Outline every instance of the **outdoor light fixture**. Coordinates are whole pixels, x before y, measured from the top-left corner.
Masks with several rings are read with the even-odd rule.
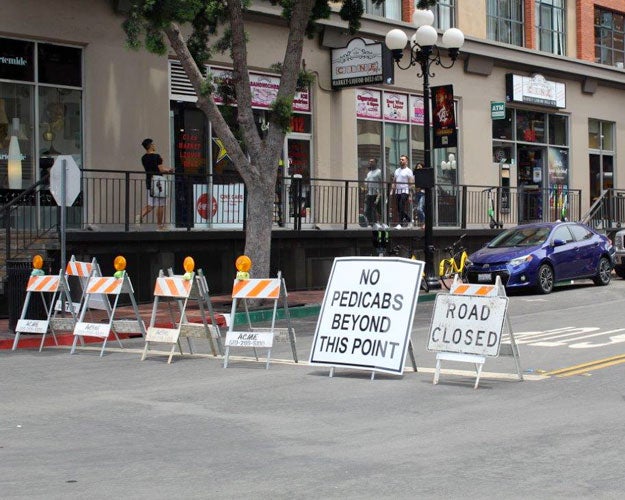
[[[8,155],[8,175],[9,189],[22,189],[22,156],[20,151],[18,138],[19,130],[19,118],[13,118],[12,123],[12,130],[9,144]]]
[[[388,32],[385,39],[386,46],[390,49],[394,60],[400,69],[405,70],[418,65],[420,72],[416,75],[423,78],[424,126],[424,169],[432,169],[431,155],[430,120],[430,98],[429,77],[435,76],[431,71],[432,64],[446,68],[451,68],[457,59],[460,49],[464,42],[464,34],[458,28],[450,28],[443,33],[441,47],[437,46],[438,36],[437,30],[431,26],[434,19],[433,11],[417,9],[413,15],[413,23],[417,28],[409,41],[407,36],[402,29],[393,29]],[[432,244],[433,236],[433,199],[432,192],[434,176],[432,170],[428,170],[432,172],[430,185],[424,186],[425,191],[425,223],[424,238],[425,270],[428,283],[431,288],[437,287],[438,280],[434,273],[434,248]],[[410,55],[410,59],[403,66],[401,62],[407,43]],[[450,62],[446,65],[441,56],[442,49],[446,49]]]

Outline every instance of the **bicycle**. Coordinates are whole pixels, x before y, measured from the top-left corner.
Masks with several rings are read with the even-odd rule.
[[[489,227],[492,229],[499,228],[503,228],[503,224],[499,220],[495,218],[495,207],[494,198],[492,192],[495,188],[491,187],[484,190],[481,192],[487,192],[488,198],[487,212],[489,219]]]
[[[416,253],[415,248],[411,245],[407,252],[405,246],[396,245],[390,252],[389,250],[389,255],[406,256],[406,258],[410,258],[412,260],[418,260]],[[421,290],[426,293],[430,293],[430,289],[424,267],[422,273],[420,285]]]
[[[465,279],[466,270],[465,266],[468,256],[466,249],[462,244],[462,240],[466,237],[466,234],[462,234],[459,239],[444,249],[449,255],[449,257],[442,259],[439,264],[439,278],[444,288],[448,290],[450,289],[450,284],[449,280],[453,280],[454,276],[458,276],[464,283]]]

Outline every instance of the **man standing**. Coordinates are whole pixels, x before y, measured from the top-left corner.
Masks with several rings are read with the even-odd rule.
[[[391,188],[391,194],[395,192],[399,224],[395,227],[398,229],[402,228],[404,224],[408,224],[411,222],[411,218],[408,212],[409,197],[410,193],[413,189],[414,183],[414,176],[412,171],[408,164],[408,158],[405,154],[400,157],[400,167],[395,170],[392,187]]]
[[[369,160],[369,170],[364,180],[366,189],[365,206],[365,215],[369,225],[373,225],[378,222],[379,214],[379,207],[381,191],[382,177],[381,169],[377,165],[377,161],[374,157]]]
[[[153,177],[168,173],[174,173],[174,168],[164,167],[162,157],[156,151],[156,147],[152,139],[147,138],[142,141],[142,145],[146,152],[142,157],[142,164],[146,172],[146,184],[148,192],[148,203],[136,218],[136,223],[141,223],[146,216],[156,207],[157,222],[159,230],[165,230],[164,221],[166,198],[160,194],[166,193],[165,189],[164,180],[160,181],[163,185],[159,185],[161,193],[154,192],[152,184]]]

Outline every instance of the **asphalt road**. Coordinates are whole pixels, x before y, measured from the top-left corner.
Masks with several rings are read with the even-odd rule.
[[[326,368],[306,365],[317,318],[294,319],[300,363],[293,364],[288,344],[276,344],[270,369],[246,356],[250,351],[237,350],[226,370],[199,340],[194,344],[200,356],[177,356],[169,366],[165,356],[152,353],[140,362],[141,339],[125,340],[123,352],[112,343],[102,359],[97,348],[82,348],[71,357],[68,348],[0,352],[0,495],[4,498],[376,498],[621,498],[625,487],[624,461],[625,363],[622,313],[625,309],[625,281],[617,279],[609,286],[576,285],[558,289],[550,296],[516,295],[510,297],[508,312],[526,380],[518,383],[511,357],[487,359],[479,389],[473,390],[474,376],[466,365],[446,363],[439,385],[431,385],[435,356],[425,349],[434,302],[418,305],[412,336],[419,372],[407,369],[402,377],[380,374],[371,382],[368,372],[338,369],[331,379]],[[574,374],[556,371],[583,364]],[[610,358],[606,363],[587,364]]]

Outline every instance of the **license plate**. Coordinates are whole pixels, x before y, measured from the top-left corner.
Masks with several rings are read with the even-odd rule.
[[[492,280],[491,273],[479,273],[477,276],[477,281],[480,282],[489,282]]]

